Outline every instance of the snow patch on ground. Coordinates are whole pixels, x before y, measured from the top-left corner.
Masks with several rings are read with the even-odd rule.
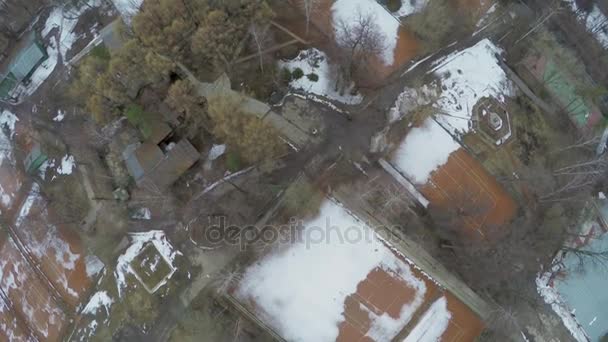
[[[337,73],[336,68],[329,65],[327,55],[316,49],[312,48],[310,49],[301,51],[296,58],[288,61],[283,61],[279,62],[280,66],[286,68],[292,72],[298,67],[303,71],[304,76],[298,79],[293,79],[289,85],[295,89],[299,89],[337,101],[347,104],[358,104],[363,100],[359,94],[351,95],[348,88],[343,95],[335,89]],[[311,74],[315,74],[319,77],[317,81],[312,81],[307,76]]]
[[[96,314],[100,308],[104,308],[107,315],[110,313],[110,308],[113,303],[113,299],[109,296],[107,291],[99,291],[93,295],[87,304],[82,311],[83,314]]]
[[[112,0],[116,8],[126,22],[130,24],[132,17],[136,15],[139,11],[143,3],[143,0]]]
[[[563,0],[567,2],[572,11],[577,15],[578,20],[584,23],[586,27],[588,32],[592,34],[595,38],[604,48],[608,48],[608,19],[596,4],[594,4],[590,12],[587,13],[579,9],[577,5],[575,0]]]
[[[515,92],[505,73],[499,64],[496,55],[502,53],[501,49],[496,46],[488,39],[484,39],[472,47],[453,54],[445,58],[440,65],[435,67],[433,71],[441,80],[441,93],[436,105],[438,110],[437,121],[449,130],[453,134],[464,134],[471,129],[471,118],[474,105],[483,97],[492,97],[502,102],[505,96],[512,96]]]
[[[174,248],[169,242],[164,232],[157,230],[141,233],[131,233],[130,236],[132,243],[122,255],[118,259],[116,268],[114,273],[117,283],[118,296],[122,298],[122,294],[127,285],[127,274],[135,275],[134,271],[131,266],[131,262],[137,257],[145,246],[150,242],[154,245],[160,254],[170,263],[171,267],[174,267],[173,263],[177,255],[181,255],[182,253]]]
[[[68,175],[72,174],[74,168],[75,162],[74,156],[70,155],[66,155],[62,158],[61,163],[61,164],[57,169],[57,173],[61,175]]]
[[[389,110],[388,117],[389,124],[396,122],[414,110],[421,106],[427,105],[437,99],[437,93],[435,89],[425,85],[418,89],[410,88],[406,87],[398,97],[393,107]]]
[[[151,218],[151,210],[148,208],[143,207],[145,208],[140,208],[135,211],[131,216],[132,219],[139,220],[150,220]]]
[[[42,36],[45,37],[56,27],[59,31],[59,51],[63,61],[66,62],[66,55],[71,49],[73,45],[80,37],[74,31],[82,14],[89,9],[100,6],[102,2],[101,0],[93,0],[86,4],[83,4],[79,7],[68,10],[63,6],[55,7],[49,16],[42,31]]]
[[[100,273],[104,266],[103,262],[97,257],[93,255],[87,255],[85,258],[85,266],[87,275],[89,278],[93,278],[95,276]]]
[[[440,341],[442,336],[447,329],[451,318],[451,314],[448,310],[446,297],[442,297],[434,302],[418,323],[403,342]]]
[[[426,184],[432,172],[446,163],[450,155],[461,147],[435,120],[429,118],[419,127],[412,128],[398,148],[395,152],[392,160],[396,167],[401,171],[415,184]]]
[[[381,268],[416,291],[413,301],[405,305],[401,311],[403,316],[398,319],[370,314],[372,326],[369,333],[384,340],[391,340],[411,317],[412,313],[421,305],[427,287],[423,280],[414,276],[409,265],[397,257],[375,234],[372,229],[352,215],[337,203],[327,199],[322,205],[318,217],[305,222],[303,236],[308,237],[291,245],[285,249],[276,249],[246,271],[236,291],[235,295],[245,302],[253,302],[261,317],[275,327],[285,339],[299,341],[334,341],[339,333],[338,325],[345,320],[344,309],[346,297],[357,292],[357,287],[374,269]],[[355,230],[360,238],[353,238]]]
[[[574,338],[579,342],[587,342],[590,340],[583,328],[573,315],[561,297],[557,290],[549,285],[551,273],[547,272],[537,277],[536,282],[538,292],[542,296],[546,303],[551,305],[552,308],[561,319]]]
[[[498,3],[494,3],[488,10],[480,19],[477,23],[476,26],[478,28],[482,27],[482,26],[486,25],[487,21],[496,10],[498,7]]]
[[[58,122],[62,122],[65,117],[65,111],[61,110],[58,110],[57,114],[53,119],[53,121]]]
[[[17,121],[19,121],[18,117],[14,114],[11,112],[7,110],[3,110],[1,114],[0,115],[0,127],[8,129],[11,140],[14,136],[15,132],[15,125]]]
[[[218,158],[224,154],[226,150],[226,145],[222,144],[223,145],[213,145],[208,154],[207,158],[212,161]]]
[[[428,4],[430,0],[401,0],[401,6],[398,11],[394,13],[397,17],[405,17],[415,13],[421,12]]]
[[[348,25],[356,22],[360,14],[372,16],[379,29],[379,33],[384,37],[384,52],[381,57],[384,63],[389,66],[394,63],[394,51],[396,47],[398,38],[398,32],[400,25],[399,20],[394,17],[383,7],[375,0],[336,0],[331,7],[335,34],[339,42],[340,39],[339,35],[344,33],[340,28],[341,23]]]

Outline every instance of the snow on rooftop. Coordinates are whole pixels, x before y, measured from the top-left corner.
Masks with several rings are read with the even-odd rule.
[[[401,6],[399,10],[394,14],[398,17],[405,17],[415,13],[421,12],[428,4],[430,0],[401,0]]]
[[[504,97],[513,95],[514,91],[505,73],[499,64],[496,56],[503,51],[487,39],[483,39],[474,46],[445,57],[439,65],[432,70],[441,80],[441,93],[436,105],[439,111],[436,120],[454,134],[463,134],[470,130],[470,120],[474,106],[482,97],[493,97],[502,102]]]
[[[590,32],[595,38],[604,48],[608,48],[608,19],[597,5],[593,3],[592,9],[588,13],[580,9],[574,0],[563,0],[568,4],[572,11],[576,13],[578,20],[584,23],[588,32]]]
[[[536,280],[537,290],[547,304],[550,304],[555,313],[561,318],[564,324],[577,342],[586,342],[590,341],[589,337],[575,317],[572,315],[570,310],[565,303],[556,289],[549,285],[551,274],[551,272],[546,272],[538,276]]]
[[[392,160],[394,165],[408,177],[411,182],[418,184],[423,184],[427,183],[431,173],[447,162],[451,153],[457,150],[461,147],[435,120],[427,118],[421,127],[412,128],[395,152]]]
[[[62,159],[60,164],[57,169],[57,173],[63,175],[70,175],[73,171],[75,163],[75,161],[74,156],[70,155],[65,155]]]
[[[107,291],[99,291],[93,295],[87,304],[82,311],[83,314],[96,314],[100,308],[104,308],[107,315],[110,313],[110,308],[113,303],[113,299],[109,296]]]
[[[42,83],[44,83],[55,69],[57,65],[59,56],[59,52],[56,39],[54,36],[49,39],[47,46],[47,52],[48,58],[37,68],[35,70],[31,76],[27,85],[21,84],[15,89],[11,95],[18,97],[26,97],[31,95],[39,88]]]
[[[421,342],[426,341],[430,342],[435,341],[441,341],[441,337],[447,330],[452,315],[451,314],[447,307],[447,301],[446,297],[441,297],[432,304],[409,334],[402,342]]]
[[[402,307],[400,318],[394,319],[385,314],[380,316],[368,311],[371,326],[367,336],[381,340],[390,340],[402,329],[422,303],[426,288],[424,281],[413,274],[409,265],[394,254],[375,234],[370,228],[332,200],[326,200],[322,205],[318,216],[306,222],[303,234],[306,238],[282,250],[275,250],[246,271],[234,295],[244,301],[252,300],[263,319],[273,326],[285,339],[295,341],[334,341],[338,336],[340,323],[345,321],[344,308],[346,298],[357,292],[357,286],[374,270],[378,268],[401,280],[415,291],[414,299]]]
[[[148,243],[152,243],[167,262],[173,267],[173,263],[177,255],[181,255],[181,253],[170,244],[164,232],[159,230],[148,231],[150,232],[136,233],[131,233],[130,236],[132,243],[122,255],[118,258],[116,267],[114,273],[116,278],[118,294],[120,298],[127,285],[126,278],[128,274],[134,275],[134,271],[131,266],[131,262],[139,255],[142,250]],[[163,285],[162,282],[159,287]]]
[[[304,76],[298,79],[294,79],[290,82],[290,86],[296,89],[301,89],[307,92],[323,96],[347,104],[359,104],[363,98],[359,95],[351,95],[347,89],[343,95],[335,89],[336,84],[337,70],[328,63],[328,57],[322,52],[314,48],[311,48],[300,52],[294,59],[287,61],[282,61],[279,63],[281,67],[284,67],[293,72],[296,68],[300,68],[303,72]],[[317,82],[312,80],[307,76],[314,73],[318,76]]]
[[[384,52],[381,58],[386,65],[392,65],[394,62],[394,51],[397,45],[398,36],[398,32],[400,25],[399,21],[375,0],[336,0],[331,7],[332,15],[336,37],[344,32],[339,27],[342,22],[346,24],[355,23],[360,15],[371,16],[375,19],[373,20],[378,26],[379,32],[384,38]]]

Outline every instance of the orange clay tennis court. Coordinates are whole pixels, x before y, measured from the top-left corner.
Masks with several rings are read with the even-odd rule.
[[[412,305],[417,295],[417,290],[408,285],[405,281],[381,268],[377,268],[368,274],[366,278],[358,284],[356,293],[349,295],[346,299],[344,305],[344,315],[345,319],[339,326],[338,342],[364,341],[375,341],[369,335],[372,325],[370,311],[377,317],[387,314],[390,318],[397,320],[401,317],[404,306]],[[447,301],[447,309],[451,315],[448,325],[442,335],[440,341],[451,342],[460,342],[473,341],[480,335],[484,328],[483,323],[473,311],[450,293],[444,290],[414,267],[411,267],[411,271],[415,278],[424,282],[426,289],[422,302],[413,312],[410,320],[404,323],[402,330],[395,339],[407,337],[415,328],[431,305],[440,298],[445,297]]]
[[[4,299],[8,300],[14,309],[14,317],[7,316],[6,321],[20,317],[27,321],[30,328],[39,341],[59,341],[65,321],[65,316],[62,309],[54,300],[48,289],[37,276],[27,261],[22,255],[11,238],[7,238],[0,250],[2,257],[0,261],[0,285]],[[22,329],[18,333],[25,333]],[[6,302],[2,305],[9,306]],[[9,333],[3,329],[4,333]]]
[[[91,278],[87,275],[84,250],[80,238],[76,234],[60,224],[56,225],[52,223],[61,221],[52,217],[46,200],[33,192],[29,196],[36,196],[27,214],[16,220],[14,232],[18,235],[19,240],[30,253],[39,266],[66,303],[75,308],[85,296],[92,283]]]
[[[483,167],[478,161],[473,158],[464,149],[460,148],[449,156],[447,163],[432,173],[429,182],[422,187],[421,191],[431,204],[441,208],[452,209],[456,208],[461,215],[464,227],[471,232],[475,232],[485,237],[492,230],[509,223],[516,213],[516,204],[512,198],[496,180]]]

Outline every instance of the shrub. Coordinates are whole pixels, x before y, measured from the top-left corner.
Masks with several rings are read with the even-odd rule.
[[[387,0],[386,3],[387,8],[392,12],[396,12],[401,8],[402,4],[401,0]]]
[[[292,80],[292,74],[290,70],[288,68],[284,67],[283,69],[282,67],[280,74],[280,78],[281,84],[285,85],[289,84]]]
[[[226,165],[227,169],[231,172],[235,172],[240,170],[242,167],[242,162],[240,156],[235,152],[231,151],[227,153],[226,158]]]
[[[90,56],[106,61],[109,61],[111,58],[110,52],[107,47],[103,44],[100,44],[92,49],[90,53]]]
[[[304,73],[302,69],[298,67],[293,70],[292,75],[293,79],[297,79],[295,80],[302,78],[304,75]]]
[[[136,104],[130,104],[126,109],[124,113],[125,116],[130,123],[139,129],[145,139],[150,137],[152,129],[152,123],[155,118],[151,113],[145,112],[141,106]]]
[[[319,80],[319,76],[318,75],[314,73],[311,73],[307,75],[307,77],[310,81],[315,82],[317,82]]]

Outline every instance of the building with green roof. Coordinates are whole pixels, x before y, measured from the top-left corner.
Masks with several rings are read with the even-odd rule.
[[[6,100],[11,99],[11,93],[20,83],[27,82],[34,72],[48,57],[47,53],[42,44],[38,42],[33,32],[25,37],[20,49],[9,62],[7,67],[0,72],[0,98]]]

